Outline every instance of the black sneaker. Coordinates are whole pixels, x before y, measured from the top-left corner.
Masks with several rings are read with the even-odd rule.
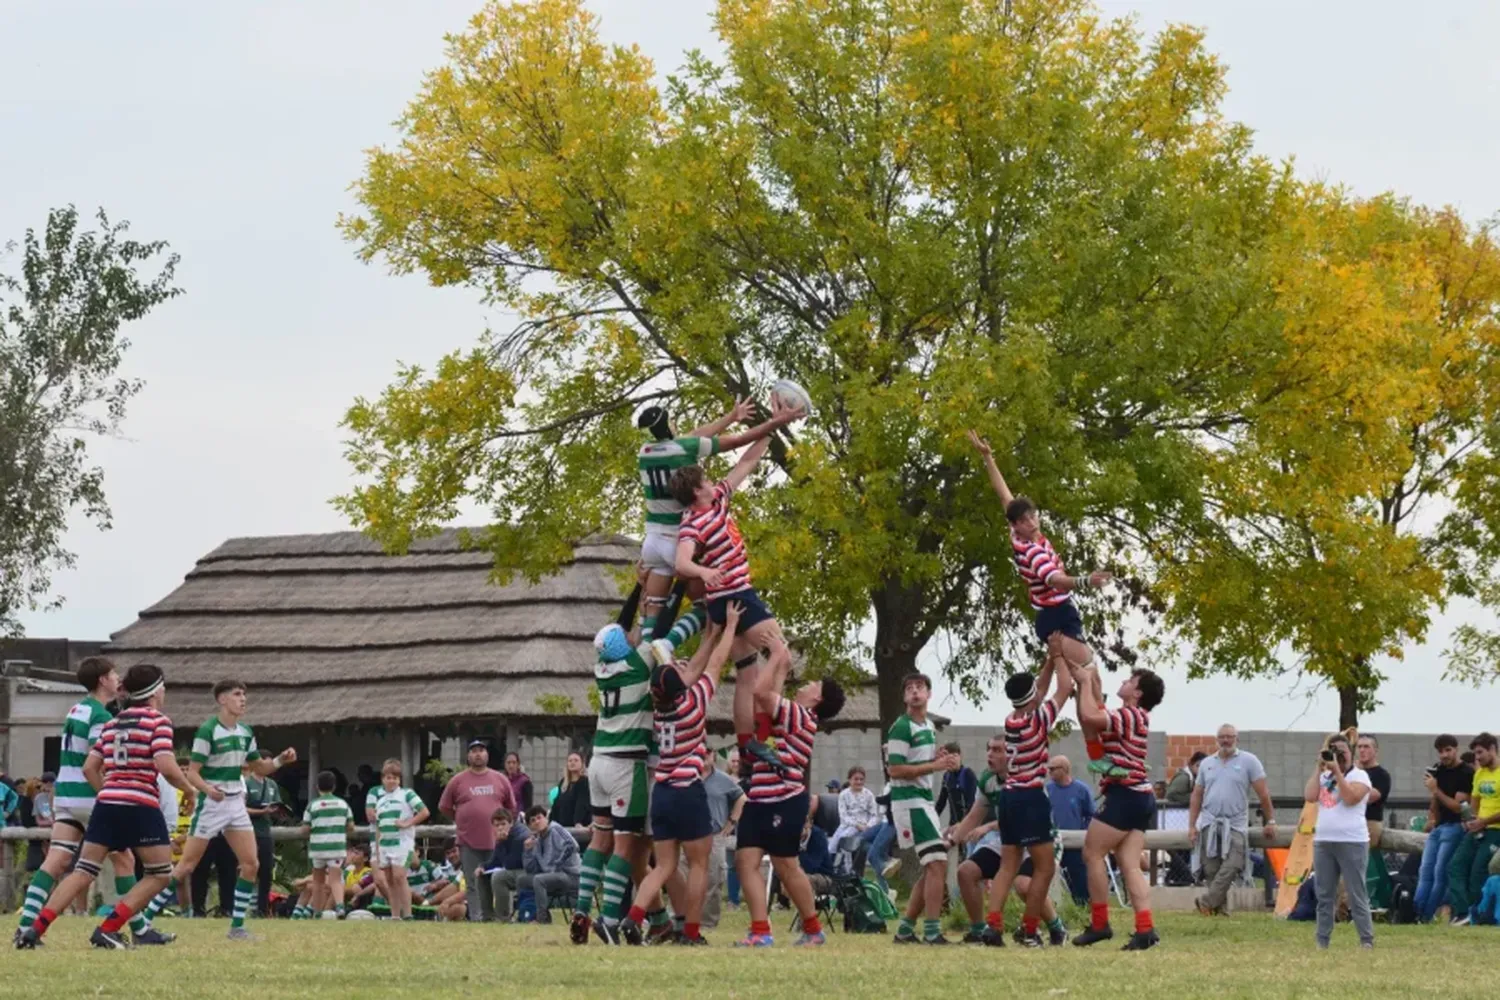
[[[696,937],[688,937],[685,933],[677,936],[673,943],[680,946],[705,946],[710,945],[708,941],[700,935]]]
[[[681,933],[670,923],[656,925],[650,925],[646,931],[644,941],[648,945],[656,945],[672,943]]]
[[[1064,926],[1059,925],[1049,929],[1049,944],[1054,947],[1063,945],[1067,943],[1069,939],[1068,932]]]
[[[902,934],[898,932],[893,938],[893,943],[902,945],[919,943],[917,936],[913,933]]]
[[[132,943],[137,946],[146,945],[168,945],[177,939],[175,934],[159,932],[156,928],[148,926],[142,933],[132,935]]]
[[[1085,947],[1101,941],[1111,939],[1114,935],[1111,927],[1107,925],[1101,929],[1096,929],[1091,926],[1073,938],[1072,943],[1076,946]]]
[[[1024,926],[1017,926],[1013,931],[1011,937],[1014,943],[1018,945],[1024,945],[1026,937]]]
[[[1148,950],[1159,943],[1159,936],[1153,928],[1152,930],[1145,932],[1134,932],[1121,950],[1125,951]]]
[[[14,947],[18,950],[31,950],[41,946],[43,942],[40,935],[31,926],[25,929],[17,928],[13,938]]]
[[[960,942],[964,944],[984,944],[983,933],[971,930],[964,935]]]
[[[90,938],[90,944],[97,948],[115,950],[128,950],[132,947],[121,932],[105,932],[102,927],[96,927]]]
[[[639,946],[643,944],[644,937],[640,925],[627,917],[618,924],[618,936],[626,944],[632,946]]]
[[[980,936],[982,944],[989,947],[1005,947],[1005,942],[1003,932],[998,931],[992,926],[987,926]]]
[[[923,945],[940,946],[951,945],[955,943],[940,933],[934,937],[924,937],[920,940]]]
[[[605,945],[617,945],[621,944],[618,928],[610,925],[603,920],[593,923],[593,930],[595,934]]]
[[[1045,943],[1039,932],[1034,932],[1027,934],[1023,932],[1018,942],[1023,948],[1043,948]]]
[[[569,935],[572,943],[576,945],[587,945],[591,923],[591,919],[587,913],[575,912],[572,916],[570,923]]]
[[[742,762],[747,756],[769,767],[776,773],[783,776],[787,774],[788,770],[779,757],[771,748],[764,743],[757,740],[751,740],[741,749]]]

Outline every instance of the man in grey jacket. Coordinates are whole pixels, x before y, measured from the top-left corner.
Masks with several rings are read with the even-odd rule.
[[[571,832],[549,820],[545,806],[534,806],[526,812],[526,822],[533,835],[526,841],[524,852],[524,872],[517,885],[522,890],[530,889],[534,895],[538,923],[550,923],[549,896],[572,897],[578,892],[581,861],[576,841]]]

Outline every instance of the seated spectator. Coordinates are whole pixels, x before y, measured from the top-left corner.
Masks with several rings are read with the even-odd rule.
[[[534,806],[526,814],[528,827],[532,835],[525,841],[524,872],[518,887],[533,891],[538,923],[548,923],[552,920],[549,905],[552,898],[572,898],[578,891],[581,860],[576,839],[564,828],[549,821],[545,808]],[[509,907],[508,896],[504,906]]]
[[[808,877],[816,894],[824,894],[833,890],[835,872],[827,834],[814,821],[810,814],[804,826],[802,847],[799,856],[799,861],[804,872]]]
[[[1500,850],[1500,744],[1493,735],[1483,732],[1471,741],[1470,748],[1475,754],[1474,778],[1470,790],[1470,808],[1474,817],[1462,823],[1467,835],[1461,838],[1450,859],[1449,868],[1448,900],[1451,910],[1451,922],[1460,925],[1470,923],[1473,915],[1470,910],[1480,902],[1488,876],[1489,859]]]
[[[374,900],[377,890],[369,864],[369,848],[366,843],[358,842],[348,844],[346,861],[344,869],[346,909],[350,911],[359,908],[367,908]]]
[[[439,920],[465,920],[467,912],[466,881],[461,870],[461,851],[456,841],[449,841],[444,850],[444,861],[433,868],[433,882],[428,886],[427,901],[437,909]]]
[[[511,893],[520,887],[520,879],[525,869],[525,845],[528,838],[523,827],[514,822],[514,813],[503,807],[493,813],[492,821],[496,844],[491,857],[486,865],[475,870],[475,879],[488,879],[495,902],[497,918],[503,921],[512,920]]]
[[[831,843],[837,851],[847,850],[843,843],[846,838],[855,837],[865,845],[872,844],[881,820],[881,811],[873,791],[867,787],[865,768],[856,766],[849,769],[847,776],[848,785],[839,791],[838,810],[840,822]]]
[[[587,833],[591,829],[592,819],[589,785],[585,760],[580,752],[575,751],[568,754],[563,775],[555,789],[556,793],[552,803],[549,815],[550,820],[577,834]]]

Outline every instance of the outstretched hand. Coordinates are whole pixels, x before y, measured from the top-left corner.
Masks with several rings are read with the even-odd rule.
[[[754,415],[755,409],[755,404],[753,400],[747,397],[738,400],[730,411],[730,425],[748,423]]]
[[[986,459],[992,458],[993,454],[991,446],[986,439],[982,437],[974,430],[971,429],[967,431],[967,437],[979,453]]]
[[[806,411],[800,407],[792,407],[785,405],[781,398],[773,393],[771,397],[771,409],[772,419],[783,425],[791,423],[806,416]]]

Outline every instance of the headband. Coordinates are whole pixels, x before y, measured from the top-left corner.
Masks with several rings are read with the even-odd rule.
[[[1011,699],[1012,707],[1019,708],[1027,704],[1035,697],[1037,690],[1035,678],[1031,678],[1030,682],[1025,692],[1020,696]]]
[[[164,676],[160,676],[146,688],[139,692],[129,694],[129,700],[133,702],[142,702],[148,699],[164,686]]]

